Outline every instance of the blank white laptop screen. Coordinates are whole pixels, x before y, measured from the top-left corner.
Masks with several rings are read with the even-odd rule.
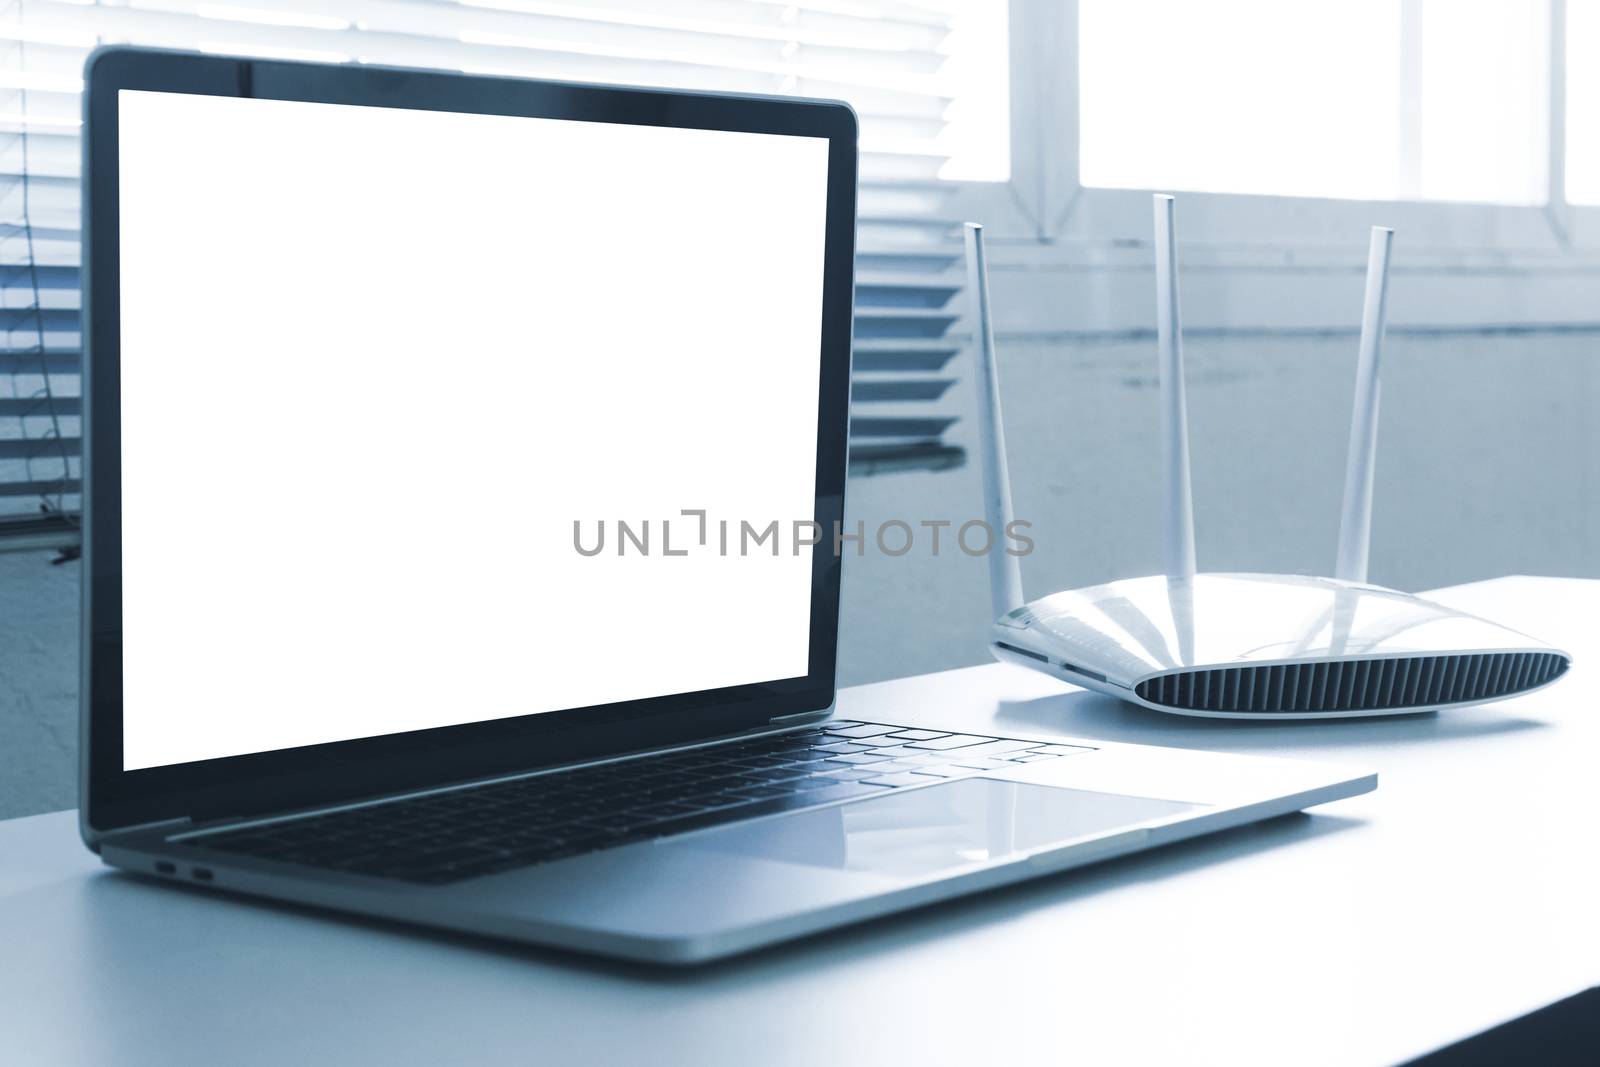
[[[827,152],[825,139],[122,90],[119,97],[121,320],[124,766],[134,769],[801,676],[809,661],[811,563],[785,531],[781,549],[719,550],[718,523],[791,526],[814,515]],[[618,554],[618,520],[651,525],[649,551]],[[662,553],[667,518],[674,553]]]

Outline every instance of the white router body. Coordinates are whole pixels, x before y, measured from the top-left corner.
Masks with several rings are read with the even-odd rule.
[[[1332,718],[1404,713],[1492,700],[1550,683],[1567,668],[1566,656],[1512,630],[1403,592],[1327,578],[1288,575],[1199,573],[1189,579],[1148,576],[1050,595],[1017,608],[997,621],[992,634],[993,655],[1149,708],[1185,715],[1231,718]]]
[[[1337,567],[1335,578],[1293,575],[1197,573],[1195,569],[1172,197],[1155,197],[1158,316],[1166,487],[1165,574],[1120,580],[1024,602],[1017,559],[998,549],[989,555],[994,621],[990,650],[997,657],[1154,710],[1183,715],[1237,719],[1304,719],[1406,714],[1487,702],[1538,689],[1559,679],[1570,666],[1570,656],[1526,635],[1421,598],[1366,583],[1378,400],[1378,371],[1385,316],[1391,230],[1373,229]],[[981,226],[967,226],[968,267],[980,367],[979,432],[988,520],[994,529],[1005,530],[1012,518]]]

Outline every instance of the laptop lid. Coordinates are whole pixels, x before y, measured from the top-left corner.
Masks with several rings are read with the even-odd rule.
[[[840,574],[833,538],[842,514],[847,439],[856,149],[854,113],[839,103],[604,87],[366,67],[314,65],[113,48],[90,57],[85,89],[85,374],[84,823],[86,838],[133,823],[251,813],[512,771],[734,731],[831,706]]]

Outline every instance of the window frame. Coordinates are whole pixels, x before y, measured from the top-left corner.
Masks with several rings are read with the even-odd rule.
[[[1565,0],[1546,0],[1550,5],[1549,161],[1546,205],[1509,205],[1479,202],[1379,201],[1169,190],[1181,194],[1186,245],[1295,247],[1315,255],[1322,249],[1342,261],[1349,248],[1364,247],[1367,227],[1379,218],[1405,233],[1407,246],[1447,257],[1484,255],[1536,264],[1577,252],[1600,253],[1600,206],[1567,204],[1565,197]],[[1005,183],[961,182],[950,202],[952,212],[987,221],[993,242],[1047,246],[1147,241],[1149,232],[1149,193],[1162,190],[1084,187],[1079,181],[1078,0],[1010,0],[1011,176]]]

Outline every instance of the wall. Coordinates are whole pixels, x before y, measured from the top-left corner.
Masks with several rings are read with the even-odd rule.
[[[1600,576],[1600,434],[1592,414],[1600,408],[1600,328],[1422,331],[1392,337],[1385,359],[1371,573],[1376,582],[1414,591],[1511,572]],[[1327,573],[1332,570],[1355,361],[1355,337],[1284,332],[1192,337],[1186,346],[1198,557],[1202,569]],[[1032,522],[1038,547],[1022,564],[1027,596],[1160,570],[1160,484],[1153,339],[1068,338],[1025,332],[1000,337],[1000,366],[1016,515]],[[946,549],[936,558],[921,546],[904,557],[847,557],[840,681],[851,684],[984,661],[988,608],[986,563]],[[887,475],[851,482],[846,510],[872,529],[885,519],[968,518],[982,514],[977,465],[954,472]],[[960,405],[971,413],[970,383],[964,379]]]
[[[52,566],[53,553],[37,551],[0,554],[0,819],[75,806],[76,802],[78,719],[77,715],[79,564],[75,562]]]

